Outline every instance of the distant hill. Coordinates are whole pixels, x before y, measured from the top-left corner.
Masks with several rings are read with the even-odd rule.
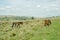
[[[37,18],[38,17],[30,17],[22,16],[18,16],[6,15],[0,15],[0,21],[4,21],[15,20],[25,20]],[[48,18],[60,18],[60,16],[53,16],[51,17],[45,17]]]
[[[8,21],[9,20],[24,20],[31,19],[29,17],[21,16],[0,16],[0,20]]]

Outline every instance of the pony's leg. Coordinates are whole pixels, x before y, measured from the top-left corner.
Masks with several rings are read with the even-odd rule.
[[[15,28],[17,25],[18,24],[15,24]]]
[[[14,26],[14,22],[12,25],[12,29]]]
[[[18,28],[20,28],[20,24],[18,24]]]
[[[48,28],[50,24],[47,24]]]

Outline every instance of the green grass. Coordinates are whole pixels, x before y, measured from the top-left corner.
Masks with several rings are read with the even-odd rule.
[[[41,19],[39,22],[36,20],[34,20],[28,24],[24,24],[20,26],[22,27],[19,28],[16,28],[16,27],[12,29],[11,24],[12,26],[12,24],[8,22],[6,25],[6,23],[2,24],[4,23],[0,24],[0,40],[60,40],[60,19],[59,19],[55,18],[57,19],[52,20],[52,24],[48,27],[49,26],[44,27],[46,26],[41,25],[42,21]],[[13,35],[14,33],[15,35],[16,36]]]

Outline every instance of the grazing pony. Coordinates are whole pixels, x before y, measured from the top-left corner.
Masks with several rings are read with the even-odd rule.
[[[19,27],[21,23],[22,24],[24,23],[22,22],[13,22],[12,24],[12,28],[15,27]]]
[[[47,19],[48,20],[44,20],[44,26],[49,26],[51,24],[51,20]]]

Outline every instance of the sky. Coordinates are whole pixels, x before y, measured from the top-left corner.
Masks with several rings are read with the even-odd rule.
[[[0,15],[9,15],[22,16],[28,16],[41,17],[47,17],[60,15],[60,0],[0,0]]]

